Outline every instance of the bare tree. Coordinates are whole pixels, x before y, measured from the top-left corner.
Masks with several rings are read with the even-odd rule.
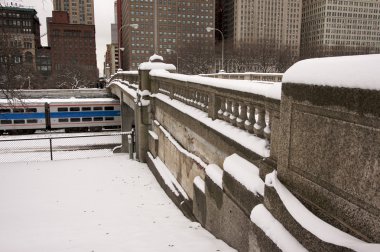
[[[86,67],[78,64],[71,65],[67,65],[63,67],[63,68],[59,70],[55,70],[55,72],[52,78],[51,83],[55,83],[52,88],[69,89],[75,89],[88,87],[92,87],[96,81],[96,77],[93,73],[93,70],[86,69]]]

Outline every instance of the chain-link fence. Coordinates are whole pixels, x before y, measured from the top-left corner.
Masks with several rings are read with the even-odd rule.
[[[0,137],[0,163],[9,162],[23,162],[36,161],[59,160],[98,157],[111,156],[115,147],[121,145],[122,136],[133,139],[133,132],[113,132],[103,133],[62,134],[53,135],[51,134],[38,135],[20,136],[4,136]]]

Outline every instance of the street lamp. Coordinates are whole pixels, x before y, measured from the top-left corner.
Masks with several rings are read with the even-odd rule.
[[[224,67],[224,36],[221,30],[217,29],[218,28],[206,27],[207,32],[210,32],[214,30],[220,32],[220,33],[222,37],[222,69],[219,70],[222,71]]]
[[[177,66],[176,64],[177,67],[177,73],[179,73],[179,59],[178,54],[175,50],[171,49],[167,49],[165,50],[169,53],[175,53],[176,55]]]
[[[139,25],[137,24],[127,24],[125,25],[124,25],[119,28],[118,37],[118,49],[119,65],[119,69],[122,69],[122,62],[121,51],[125,49],[123,48],[121,48],[121,32],[122,28],[127,27],[132,27],[134,29],[138,29]]]

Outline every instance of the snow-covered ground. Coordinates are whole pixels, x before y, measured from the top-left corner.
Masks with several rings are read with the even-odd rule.
[[[0,250],[9,252],[16,251],[79,251],[207,251],[233,251],[230,247],[207,232],[197,223],[189,222],[164,193],[146,165],[129,159],[124,153],[110,157],[92,158],[61,161],[2,163],[0,167]]]

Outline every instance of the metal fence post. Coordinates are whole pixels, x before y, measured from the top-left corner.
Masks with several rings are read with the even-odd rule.
[[[128,134],[128,138],[129,156],[130,159],[133,159],[133,139],[132,141],[133,137],[132,139],[133,130],[131,134]]]
[[[50,152],[51,160],[53,160],[53,153],[52,150],[53,152],[52,147],[52,138],[49,138],[50,146]]]

